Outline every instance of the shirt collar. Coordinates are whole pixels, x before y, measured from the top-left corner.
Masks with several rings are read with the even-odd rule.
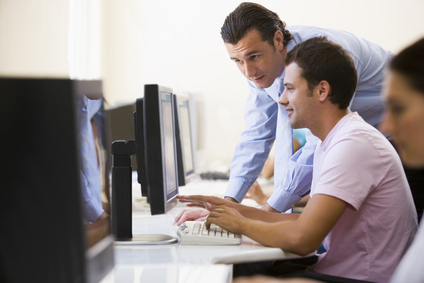
[[[340,129],[344,127],[344,126],[351,118],[352,117],[359,117],[358,113],[356,112],[351,112],[347,114],[343,117],[343,118],[339,120],[337,124],[336,124],[328,134],[324,140],[320,145],[323,151],[325,152],[330,144],[331,144],[331,141],[336,134]]]

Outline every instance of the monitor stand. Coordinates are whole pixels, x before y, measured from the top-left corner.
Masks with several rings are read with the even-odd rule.
[[[135,140],[130,140],[128,141],[113,141],[111,148],[111,152],[113,156],[112,177],[112,199],[111,203],[112,215],[112,230],[115,237],[115,245],[161,245],[178,243],[178,238],[167,235],[157,234],[144,234],[132,235],[132,179],[131,156],[137,152]]]

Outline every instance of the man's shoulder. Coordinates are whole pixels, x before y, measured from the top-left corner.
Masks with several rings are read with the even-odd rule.
[[[341,30],[330,28],[325,28],[317,26],[299,25],[287,25],[287,28],[292,34],[295,33],[305,36],[310,36],[312,37],[321,35],[324,36],[330,36],[334,34],[342,33],[346,32]]]
[[[382,142],[384,143],[388,140],[376,129],[372,126],[366,122],[356,112],[347,115],[335,127],[331,139],[330,144],[340,143],[342,141],[353,141],[353,143],[346,143],[358,148],[359,148],[361,144],[366,147],[374,148],[373,144]]]

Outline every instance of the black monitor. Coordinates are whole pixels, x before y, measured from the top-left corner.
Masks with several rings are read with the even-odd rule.
[[[195,178],[194,158],[193,157],[192,135],[190,119],[189,98],[187,95],[174,95],[175,116],[176,128],[177,156],[178,166],[178,176],[179,186],[184,186],[188,183]]]
[[[177,238],[166,235],[132,235],[131,182],[131,155],[136,154],[138,179],[142,189],[142,195],[147,196],[150,203],[150,210],[152,215],[168,213],[178,202],[178,178],[176,148],[174,102],[171,88],[155,85],[145,85],[144,98],[136,100],[136,110],[134,114],[135,126],[135,140],[123,141],[116,141],[112,143],[112,153],[114,157],[114,163],[112,169],[112,219],[113,229],[117,239],[116,244],[170,244],[179,242]]]
[[[157,85],[145,85],[144,102],[144,119],[143,123],[144,137],[144,148],[146,171],[148,178],[148,190],[151,212],[152,215],[166,213],[178,203],[177,194],[178,196],[178,172],[176,148],[174,104],[172,90],[168,88]]]
[[[141,186],[141,195],[148,198],[147,199],[149,203],[149,185],[147,177],[147,173],[146,162],[144,132],[144,98],[140,98],[136,100],[136,110],[133,115],[134,115],[134,130],[136,139],[135,139],[137,151],[136,153],[137,173],[137,178],[138,182]]]
[[[87,90],[89,92],[100,85],[96,81],[95,86],[64,79],[43,79],[1,78],[0,83],[0,147],[3,151],[0,166],[1,191],[0,204],[0,282],[97,282],[113,267],[113,249],[111,236],[101,237],[99,242],[95,241],[90,247],[83,222],[82,198],[80,186],[80,157],[78,136],[79,128],[77,121],[77,93]]]

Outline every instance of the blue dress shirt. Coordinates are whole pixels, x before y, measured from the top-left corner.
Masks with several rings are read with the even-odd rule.
[[[83,95],[79,96],[78,117],[80,130],[79,139],[81,155],[80,176],[83,204],[83,215],[87,222],[95,222],[104,211],[101,199],[101,193],[102,191],[100,179],[100,169],[99,169],[94,136],[91,121],[95,115],[98,115],[103,103],[103,99],[93,100],[89,99]]]
[[[259,89],[252,82],[248,81],[250,92],[245,108],[245,121],[246,125],[241,135],[241,141],[237,143],[231,164],[230,179],[225,196],[232,197],[240,203],[250,187],[260,174],[276,137],[277,129],[286,117],[279,117],[278,112],[285,113],[284,107],[278,104],[278,99],[284,89],[284,82],[285,71],[275,80],[272,86],[266,89]],[[340,45],[351,55],[357,71],[358,83],[355,93],[350,105],[350,109],[357,112],[370,124],[377,127],[381,119],[384,108],[380,95],[386,64],[393,55],[390,51],[382,48],[376,44],[344,31],[307,26],[287,26],[294,38],[287,44],[287,51],[291,50],[296,44],[317,36],[325,36],[330,40]],[[275,160],[274,179],[275,191],[268,201],[269,205],[279,211],[285,211],[295,204],[305,195],[309,192],[312,176],[313,157],[318,138],[312,135],[308,129],[306,136],[306,144],[287,161]],[[282,89],[274,85],[283,86]]]

